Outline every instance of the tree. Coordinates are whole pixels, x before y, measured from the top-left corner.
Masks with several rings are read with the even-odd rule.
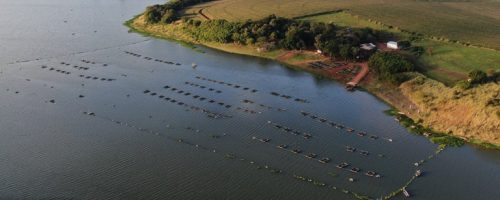
[[[490,78],[494,77],[496,72],[496,70],[492,68],[489,68],[486,72],[487,76]]]
[[[479,83],[479,84],[487,82],[487,77],[486,73],[480,70],[472,70],[468,75],[469,78],[471,83]]]
[[[404,79],[401,73],[405,72],[409,72],[414,70],[414,66],[411,62],[401,55],[393,52],[378,52],[370,57],[368,65],[378,74],[380,80],[391,81],[389,82],[398,83]]]
[[[306,48],[306,44],[305,43],[302,39],[303,32],[296,26],[290,26],[285,35],[285,37],[282,42],[282,46],[287,49],[304,49]]]
[[[407,48],[411,47],[411,43],[409,41],[405,40],[401,41],[398,42],[398,46],[400,46],[402,48]]]
[[[432,47],[428,47],[427,50],[428,55],[431,56],[433,55],[433,48]]]
[[[168,23],[166,24],[174,22],[177,18],[177,16],[176,11],[172,9],[167,9],[169,10],[166,10],[161,19],[161,21],[164,23]]]
[[[455,87],[461,89],[461,90],[465,90],[471,88],[471,83],[467,81],[463,80],[459,81],[455,84]]]
[[[350,58],[351,58],[352,55],[351,46],[347,44],[344,44],[340,45],[339,49],[339,53],[340,57],[341,57],[346,60]]]
[[[251,38],[247,38],[245,43],[249,45],[254,44],[255,43],[255,39],[250,37]]]
[[[351,48],[351,52],[352,58],[356,57],[356,55],[357,57],[360,51],[360,48],[356,46],[352,46]]]
[[[145,16],[147,17],[147,21],[150,23],[156,23],[160,21],[162,16],[161,12],[162,12],[163,7],[160,5],[158,5],[148,6],[145,12]]]

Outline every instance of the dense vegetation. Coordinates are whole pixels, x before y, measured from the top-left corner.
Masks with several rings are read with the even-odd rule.
[[[190,6],[201,3],[211,1],[213,0],[171,0],[166,3],[167,4],[149,6],[146,10],[145,14],[147,17],[148,22],[155,23],[162,22],[166,23],[170,23],[174,21],[179,19],[180,15],[179,15],[178,11]]]
[[[398,84],[406,80],[404,72],[410,72],[415,69],[414,65],[406,58],[402,55],[392,52],[378,52],[371,56],[368,63],[371,68],[377,73],[380,80],[387,81]]]
[[[350,1],[340,0],[233,0],[229,1],[219,1],[202,6],[206,12],[214,19],[225,19],[231,21],[236,21],[244,19],[260,19],[271,14],[291,18],[298,18],[319,13],[324,13],[339,10],[343,10],[361,19],[366,19],[374,23],[388,25],[391,30],[415,32],[433,40],[464,46],[472,45],[489,47],[500,50],[500,32],[499,19],[500,15],[498,1],[470,0],[449,0],[445,2],[433,0],[354,0]],[[200,7],[188,8],[187,12],[191,14],[197,13]]]
[[[482,84],[490,82],[500,82],[500,72],[497,72],[493,69],[491,69],[486,72],[485,72],[481,70],[472,70],[468,75],[469,79],[472,84]]]
[[[428,137],[430,141],[436,144],[446,145],[452,147],[458,147],[462,146],[466,143],[463,139],[455,137],[450,134],[446,134],[437,132],[429,128],[422,125],[420,121],[416,122],[410,118],[405,115],[399,113],[393,109],[384,111],[385,113],[396,117],[401,124],[402,125],[407,128],[410,132]]]
[[[422,119],[416,124],[408,123],[410,129],[420,132],[426,131],[427,136],[430,131],[420,126],[431,126],[437,130],[484,144],[485,141],[490,143],[499,144],[498,137],[494,134],[498,127],[500,98],[497,83],[487,83],[497,79],[490,75],[499,73],[488,69],[495,68],[495,64],[484,65],[468,61],[485,60],[489,56],[496,60],[494,53],[479,57],[466,57],[472,53],[486,54],[488,50],[472,48],[466,48],[456,45],[445,52],[452,52],[461,51],[453,56],[453,65],[465,63],[474,67],[461,68],[466,76],[468,70],[473,69],[480,69],[486,72],[486,81],[484,77],[484,72],[477,71],[470,74],[470,81],[464,76],[456,76],[471,89],[465,90],[459,90],[447,87],[441,83],[422,77],[416,73],[405,73],[415,69],[410,60],[415,60],[415,56],[428,59],[440,58],[444,48],[435,46],[435,42],[415,40],[410,37],[401,37],[398,33],[382,28],[370,27],[374,29],[350,28],[342,27],[327,21],[312,22],[271,16],[255,21],[251,20],[234,22],[223,20],[213,20],[214,14],[204,9],[204,13],[213,19],[209,20],[195,17],[182,11],[183,15],[178,17],[174,25],[165,26],[159,23],[171,23],[175,21],[161,21],[162,15],[155,23],[151,18],[150,10],[135,21],[134,26],[151,33],[158,34],[170,38],[205,44],[212,47],[247,54],[275,58],[281,50],[255,54],[255,47],[261,47],[256,50],[275,48],[320,50],[335,57],[352,58],[358,50],[358,44],[363,42],[386,41],[392,37],[410,41],[414,45],[402,51],[386,53],[378,53],[372,56],[371,63],[384,80],[394,82],[400,82],[408,78],[412,78],[399,85],[402,94],[416,104],[419,111],[414,119]],[[445,135],[431,133],[434,142],[457,146],[464,142],[459,139],[444,137]],[[252,45],[222,45],[225,43],[254,44]],[[200,6],[189,7],[199,13]],[[449,71],[444,71],[448,77]],[[202,8],[207,8],[205,3]],[[394,99],[389,102],[399,101]],[[402,122],[410,121],[401,119]]]
[[[198,21],[190,19],[185,21],[190,25],[198,28],[192,33],[198,40],[226,43],[231,43],[231,42],[250,45],[256,45],[267,49],[278,48],[293,50],[318,49],[331,56],[346,59],[353,59],[358,55],[360,43],[375,42],[380,34],[370,29],[350,29],[340,28],[332,24],[322,23],[314,23],[289,19],[272,15],[257,21],[250,20],[243,22],[231,22],[224,20],[218,20]]]
[[[458,81],[455,85],[455,87],[464,90],[472,88],[473,86],[477,86],[482,84],[486,84],[491,82],[498,83],[500,82],[500,72],[497,72],[493,69],[491,69],[486,72],[485,72],[481,70],[473,70],[468,73],[468,80],[464,80]]]
[[[229,1],[220,1],[187,8],[183,11],[187,16],[202,19],[198,14],[200,9],[212,19],[225,19],[231,21],[236,21],[244,19],[260,19],[271,14],[284,17],[308,21],[331,23],[341,26],[352,27],[370,27],[376,30],[384,30],[396,34],[398,39],[411,41],[413,45],[423,47],[410,49],[421,55],[418,59],[419,67],[426,76],[444,83],[449,86],[466,77],[468,72],[474,69],[479,69],[485,71],[491,68],[499,69],[500,57],[500,52],[482,48],[470,48],[470,46],[483,46],[500,50],[500,35],[499,16],[497,2],[491,1],[471,0],[466,3],[458,1],[441,2],[405,0],[386,0],[382,2],[377,0],[355,0],[351,1],[331,0],[233,0]]]
[[[294,20],[272,15],[260,20],[249,20],[242,22],[232,22],[225,20],[210,20],[200,21],[192,19],[183,20],[190,26],[195,27],[195,29],[191,29],[192,36],[199,40],[211,42],[230,43],[236,43],[250,45],[256,45],[265,49],[281,48],[291,50],[303,50],[307,49],[312,50],[317,49],[333,57],[348,59],[354,59],[360,51],[359,46],[361,43],[376,42],[379,37],[386,36],[384,32],[378,32],[368,28],[361,29],[341,28],[329,23],[318,23]],[[173,2],[185,2],[180,0],[177,0],[162,6],[158,5],[147,8],[146,14],[148,21],[152,23],[172,23],[174,19],[178,19],[174,8],[180,8],[180,5],[191,5],[187,2],[198,2],[200,1],[191,0],[182,4]]]

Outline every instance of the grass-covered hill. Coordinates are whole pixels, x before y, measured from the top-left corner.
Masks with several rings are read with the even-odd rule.
[[[453,85],[456,81],[466,78],[466,74],[473,69],[487,70],[492,69],[500,70],[500,0],[494,0],[342,0],[216,0],[195,5],[183,10],[184,17],[192,17],[202,20],[206,20],[200,13],[211,19],[225,19],[231,21],[243,21],[249,19],[260,19],[271,14],[291,18],[310,21],[333,23],[340,25],[352,27],[370,27],[376,30],[384,30],[397,34],[400,39],[412,39],[417,34],[420,38],[412,42],[425,48],[428,52],[420,57],[421,68],[425,70],[425,75],[449,85]]]
[[[382,22],[401,29],[419,32],[430,35],[492,48],[500,49],[500,1],[495,0],[375,0],[218,0],[198,5],[186,11],[189,13],[196,13],[201,7],[206,15],[213,19],[226,19],[232,21],[251,19],[259,19],[272,14],[291,18],[337,10],[346,10],[350,13],[364,18]]]
[[[315,52],[318,48],[329,59],[357,62],[360,44],[368,42],[377,43],[383,50],[386,40],[406,41],[409,47],[402,50],[374,54],[367,59],[371,72],[361,85],[399,110],[407,114],[417,127],[431,127],[436,135],[449,134],[463,138],[475,143],[500,145],[500,51],[493,48],[500,47],[500,10],[498,0],[445,1],[393,0],[215,0],[173,0],[163,5],[149,6],[143,14],[126,23],[137,31],[160,37],[195,43],[230,52],[269,58],[300,67],[300,64],[282,59],[297,52]],[[301,59],[301,64],[310,62],[320,58]],[[403,63],[407,63],[408,69],[396,70]],[[419,73],[405,73],[417,69]],[[411,64],[401,60],[411,60]]]

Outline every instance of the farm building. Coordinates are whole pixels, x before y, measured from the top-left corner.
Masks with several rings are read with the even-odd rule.
[[[377,46],[372,43],[365,43],[360,45],[360,49],[368,51],[374,50],[376,47]]]
[[[371,43],[365,43],[360,45],[360,50],[361,50],[356,57],[358,59],[366,59],[370,57],[376,50],[377,48],[375,44]]]
[[[394,41],[390,41],[388,42],[387,43],[387,48],[392,49],[398,49],[400,48],[398,44],[398,42]]]

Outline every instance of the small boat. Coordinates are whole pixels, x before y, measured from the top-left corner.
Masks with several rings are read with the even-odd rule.
[[[336,167],[340,169],[342,169],[348,166],[349,166],[349,164],[345,162],[338,164]]]
[[[347,128],[347,131],[350,132],[354,132],[354,129],[350,128]]]
[[[405,196],[406,197],[410,197],[411,195],[410,194],[406,189],[406,187],[404,187],[403,186],[402,191]]]
[[[371,177],[375,177],[373,176],[377,175],[377,173],[373,171],[368,171],[364,174]]]
[[[270,141],[271,140],[266,138],[262,138],[258,140],[265,143],[266,143]]]
[[[347,146],[346,150],[349,152],[355,152],[356,150],[356,148]]]
[[[364,132],[359,132],[358,135],[362,137],[368,135]]]
[[[290,151],[293,153],[298,154],[302,152],[302,150],[300,149],[294,149]]]
[[[357,173],[361,170],[359,168],[355,167],[353,169],[352,167],[349,171],[353,173]]]
[[[421,170],[416,170],[415,175],[415,177],[420,177],[422,173]]]
[[[306,133],[302,136],[306,139],[308,139],[312,138],[312,135]]]
[[[367,151],[362,151],[364,150],[360,151],[360,154],[366,156],[370,155],[369,154],[369,152]]]
[[[331,161],[331,159],[329,158],[325,158],[327,157],[321,159],[318,161],[325,164]]]
[[[287,149],[288,147],[288,145],[283,144],[276,146],[281,149]]]
[[[307,158],[312,158],[310,159],[315,158],[317,157],[317,154],[314,153],[310,153],[304,156]]]
[[[354,91],[354,86],[350,85],[346,85],[345,87],[347,91]]]

